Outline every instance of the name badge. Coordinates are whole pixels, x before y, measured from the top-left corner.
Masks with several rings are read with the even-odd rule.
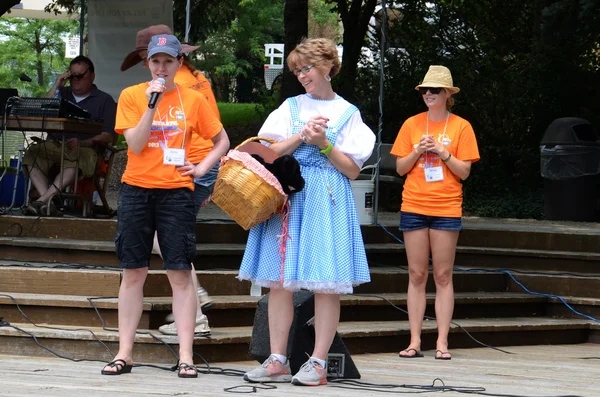
[[[426,182],[435,182],[444,180],[443,168],[441,166],[437,166],[435,167],[425,168],[425,176]]]
[[[164,151],[164,157],[163,164],[168,165],[183,166],[185,163],[185,149],[166,148]]]

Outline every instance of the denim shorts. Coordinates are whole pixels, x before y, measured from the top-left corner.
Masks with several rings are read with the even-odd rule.
[[[462,217],[446,217],[430,216],[407,212],[402,211],[400,218],[400,231],[412,231],[427,228],[436,230],[453,231],[458,231],[462,230]]]
[[[212,194],[217,177],[219,168],[219,163],[216,163],[205,175],[199,178],[194,179],[195,186],[194,187],[194,195],[195,213],[197,217],[197,215],[202,203]]]
[[[165,268],[169,270],[190,270],[192,262],[196,254],[196,243],[194,205],[194,196],[192,191],[186,188],[168,189],[150,189],[133,186],[122,183],[118,203],[118,220],[117,233],[115,237],[115,245],[117,257],[120,261],[121,268],[130,269],[148,267],[152,250],[154,235],[156,230]]]

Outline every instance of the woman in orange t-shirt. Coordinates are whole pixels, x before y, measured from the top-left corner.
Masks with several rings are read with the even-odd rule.
[[[450,360],[452,355],[448,352],[448,335],[454,307],[454,295],[452,277],[457,241],[462,225],[462,185],[460,181],[469,177],[472,163],[480,159],[474,132],[469,122],[451,113],[450,109],[454,102],[452,96],[460,91],[453,85],[451,73],[446,67],[432,65],[429,69],[422,83],[416,87],[429,111],[410,117],[402,126],[390,153],[397,156],[396,169],[400,175],[407,175],[403,189],[400,228],[403,232],[409,268],[409,281],[407,299],[411,337],[410,345],[398,355],[403,358],[421,357],[421,331],[426,305],[426,284],[428,276],[429,256],[431,252],[436,293],[435,309],[438,329],[435,359]]]
[[[216,100],[210,84],[204,75],[198,70],[194,66],[184,54],[182,67],[177,70],[174,81],[178,86],[188,88],[203,94],[206,100],[216,117],[220,120],[220,116]],[[137,32],[136,39],[136,48],[126,56],[121,66],[122,72],[142,62],[144,68],[149,68],[147,48],[152,36],[162,34],[172,35],[172,31],[167,25],[153,25]],[[194,218],[198,213],[200,208],[208,204],[216,182],[219,166],[218,161],[207,173],[200,177],[194,179],[194,201],[195,205]],[[204,336],[210,335],[210,328],[207,316],[203,313],[202,309],[207,308],[212,304],[212,300],[204,288],[200,286],[193,263],[192,264],[192,279],[198,295],[195,333]],[[199,135],[193,133],[191,146],[186,157],[194,164],[201,162],[212,149],[214,145],[212,141],[205,139]],[[177,331],[176,325],[173,321],[173,317],[171,313],[167,318],[168,323],[158,328],[161,333],[169,335],[176,335]],[[182,44],[182,53],[188,53],[196,50],[200,47]],[[152,251],[162,256],[156,234]]]
[[[125,88],[119,97],[115,127],[116,132],[124,135],[128,145],[128,163],[123,175],[119,201],[118,226],[114,245],[124,274],[119,293],[119,350],[113,361],[106,365],[101,372],[105,375],[118,375],[131,372],[133,363],[133,347],[136,331],[143,308],[143,286],[147,275],[153,240],[156,231],[173,294],[173,308],[179,344],[179,358],[178,377],[195,378],[199,374],[193,363],[193,345],[196,309],[196,293],[192,280],[191,263],[195,255],[194,179],[205,175],[229,148],[229,140],[220,122],[209,107],[203,95],[174,83],[175,75],[183,63],[182,46],[175,36],[165,34],[153,35],[148,46],[149,67],[153,81]],[[191,163],[188,156],[194,133],[214,143],[213,149],[196,165]]]

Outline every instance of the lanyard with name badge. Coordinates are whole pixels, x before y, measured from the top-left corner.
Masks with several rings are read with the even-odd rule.
[[[436,182],[444,180],[443,168],[441,165],[437,166],[433,166],[433,159],[430,160],[428,157],[428,153],[426,150],[425,155],[425,166],[424,170],[426,182]],[[446,136],[446,131],[449,117],[450,113],[448,111],[447,115],[446,122],[444,127],[443,136]],[[430,136],[428,127],[429,123],[429,111],[427,114],[426,135]]]
[[[183,112],[184,127],[184,131],[182,143],[180,148],[168,148],[168,138],[165,133],[161,115],[159,109],[157,108],[158,117],[163,135],[164,143],[158,141],[163,151],[163,165],[170,165],[181,166],[185,165],[185,152],[184,148],[187,130],[187,118],[186,118],[180,93],[178,86],[176,84],[176,88],[178,93],[181,109],[182,114]],[[167,121],[168,119],[168,113],[167,115]],[[178,119],[176,116],[176,120]]]

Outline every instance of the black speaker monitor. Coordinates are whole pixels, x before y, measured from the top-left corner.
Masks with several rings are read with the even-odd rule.
[[[293,374],[297,373],[300,368],[307,360],[314,348],[315,340],[315,334],[313,325],[314,313],[314,294],[309,291],[301,291],[293,293],[294,316],[289,335],[287,351],[291,368]],[[270,340],[268,324],[268,301],[269,293],[258,301],[255,316],[250,347],[250,355],[260,363],[264,362],[270,355]],[[328,378],[360,379],[360,374],[337,331],[328,354],[327,364]]]

